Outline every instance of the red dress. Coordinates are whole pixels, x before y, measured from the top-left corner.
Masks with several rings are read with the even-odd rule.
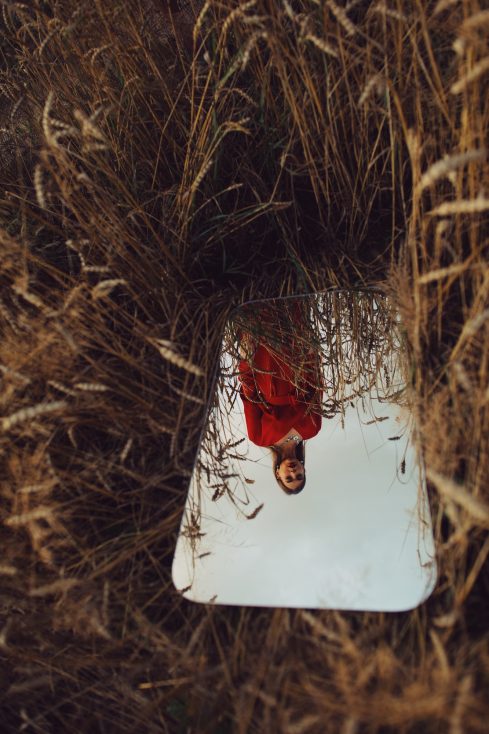
[[[317,373],[312,362],[306,364],[300,371],[298,375],[291,365],[291,357],[274,352],[262,344],[258,344],[251,365],[245,360],[241,360],[239,367],[239,379],[241,383],[240,395],[243,402],[248,435],[253,443],[260,446],[271,446],[284,436],[292,428],[296,429],[305,440],[317,435],[321,427],[321,415],[312,412],[311,407],[313,401],[316,405],[322,394],[317,388]]]

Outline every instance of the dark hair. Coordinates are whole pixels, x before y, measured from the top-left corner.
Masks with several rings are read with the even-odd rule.
[[[277,475],[277,471],[284,459],[283,458],[280,446],[274,445],[269,447],[272,452],[273,460],[273,474],[276,481],[284,492],[289,495],[296,494],[302,491],[306,483],[305,464],[305,458],[304,441],[302,440],[295,445],[295,458],[302,463],[304,470],[304,479],[297,489],[291,489],[285,485]]]

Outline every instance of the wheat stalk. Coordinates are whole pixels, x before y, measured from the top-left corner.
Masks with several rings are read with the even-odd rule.
[[[133,439],[130,437],[126,442],[120,454],[120,463],[124,463],[128,455],[133,443]]]
[[[48,34],[43,40],[39,46],[37,47],[36,52],[39,57],[41,56],[45,47],[50,40],[60,31],[60,27],[56,25]],[[61,23],[58,18],[53,18],[52,21],[57,24]]]
[[[90,392],[105,392],[109,389],[106,385],[99,383],[92,383],[78,382],[73,386],[79,390]]]
[[[86,265],[82,265],[82,270],[85,272],[106,273],[110,273],[110,267],[108,266],[102,266],[90,265],[92,266]],[[104,283],[109,281],[103,281]],[[100,282],[99,285],[101,284]]]
[[[255,5],[257,0],[246,0],[248,1],[238,6],[230,12],[223,24],[218,43],[218,48],[223,44],[230,26],[237,17],[243,16],[246,11],[247,10]]]
[[[47,96],[45,104],[43,110],[41,121],[43,131],[47,144],[52,147],[57,148],[59,147],[57,141],[57,136],[52,134],[51,128],[50,113],[52,104],[54,97],[54,93],[51,89]]]
[[[268,39],[268,32],[264,31],[256,31],[248,40],[244,48],[240,69],[244,71],[248,63],[252,50],[260,38]]]
[[[380,74],[374,74],[367,82],[358,100],[358,106],[361,107],[367,100],[369,98],[372,91],[375,88],[377,94],[382,94],[385,90],[386,86],[385,81]]]
[[[82,269],[86,267],[86,262],[83,255],[80,251],[78,245],[74,243],[74,241],[70,239],[69,239],[65,241],[66,246],[75,251],[79,258]]]
[[[489,70],[489,57],[486,57],[481,60],[464,76],[450,87],[450,92],[453,94],[460,94],[470,84],[475,81],[481,76]]]
[[[112,279],[104,280],[97,284],[91,291],[92,297],[96,300],[100,298],[105,297],[109,295],[113,289],[120,285],[127,285],[126,279],[118,278]],[[89,268],[84,268],[87,270]]]
[[[388,8],[384,0],[377,4],[377,5],[374,9],[374,11],[385,16],[393,18],[402,22],[406,22],[406,16],[399,12],[399,11]]]
[[[475,497],[464,487],[456,483],[447,477],[444,477],[434,470],[428,467],[427,470],[427,477],[436,487],[443,496],[453,501],[462,508],[475,520],[480,524],[485,526],[489,526],[489,505],[485,502]]]
[[[455,276],[466,271],[467,267],[465,263],[456,264],[434,270],[419,276],[417,280],[418,284],[426,284],[449,277]]]
[[[196,20],[193,30],[193,43],[195,47],[197,41],[197,37],[200,29],[204,21],[205,16],[211,5],[210,0],[206,0]]]
[[[469,214],[479,213],[488,209],[489,209],[489,199],[480,194],[477,198],[468,200],[459,200],[451,202],[447,202],[443,203],[434,209],[428,212],[429,215],[436,216],[447,216],[460,213]]]
[[[307,34],[302,37],[302,41],[310,41],[314,45],[325,53],[335,58],[338,58],[338,54],[332,45],[312,34]]]
[[[294,12],[288,1],[289,0],[282,0],[283,5],[286,13],[287,15],[292,21],[297,22],[296,14]]]
[[[108,49],[112,49],[112,44],[105,44],[103,46],[91,49],[87,52],[86,52],[85,56],[91,56],[90,62],[92,66],[99,54]]]
[[[42,300],[36,295],[25,290],[25,288],[16,284],[12,284],[12,290],[22,297],[29,303],[33,305],[46,314],[50,316],[54,314],[54,311],[44,304]]]
[[[50,479],[48,479],[40,483],[22,486],[18,490],[19,495],[27,495],[40,493],[45,492],[49,492],[52,488],[58,484],[57,478],[53,477]]]
[[[21,381],[25,386],[31,382],[31,378],[27,377],[23,375],[19,372],[9,367],[0,364],[0,370],[3,374],[11,376]]]
[[[468,163],[486,160],[487,152],[485,148],[475,150],[471,150],[461,154],[456,154],[451,156],[447,156],[443,159],[431,165],[427,171],[423,175],[417,187],[420,191],[431,185],[436,181]]]
[[[472,384],[468,375],[466,371],[461,363],[457,361],[452,363],[451,367],[455,375],[456,379],[466,393],[471,393],[473,389]]]
[[[489,319],[489,307],[481,313],[474,317],[468,320],[464,325],[461,336],[463,335],[468,336],[474,336],[479,330]]]
[[[178,395],[198,404],[203,405],[205,404],[205,401],[198,397],[194,396],[189,393],[174,386],[172,386],[172,390]]]
[[[53,518],[53,508],[50,506],[41,506],[33,510],[17,515],[11,516],[4,521],[5,525],[15,527],[25,525],[34,521],[40,520],[44,520],[48,521]]]
[[[81,124],[81,131],[83,137],[92,137],[96,139],[105,143],[107,142],[105,137],[103,133],[94,125],[92,118],[88,118],[81,110],[75,108],[74,115],[75,119]]]
[[[338,21],[342,25],[345,30],[347,35],[349,36],[356,35],[357,29],[346,13],[344,8],[338,6],[334,0],[327,0],[327,6]]]
[[[200,377],[203,377],[205,373],[201,368],[179,354],[174,350],[174,346],[171,341],[160,339],[149,339],[150,343],[157,348],[160,354],[163,358],[176,366],[181,368],[190,373]]]
[[[47,209],[47,205],[46,200],[44,193],[43,186],[43,173],[41,164],[36,164],[34,171],[34,186],[38,203],[41,209]]]
[[[211,158],[202,166],[194,181],[191,186],[190,191],[191,194],[197,190],[205,176],[210,169],[213,163],[213,159]]]
[[[5,432],[19,424],[38,416],[66,409],[69,404],[65,401],[53,401],[51,402],[42,402],[34,406],[23,408],[15,412],[9,416],[3,418],[1,422],[1,429]]]
[[[464,20],[461,27],[462,32],[467,31],[471,31],[484,25],[489,24],[489,10],[483,10],[475,14]]]
[[[67,387],[58,381],[54,380],[48,380],[47,384],[59,391],[69,395],[71,396],[75,396],[77,395],[76,391],[72,390],[72,389]]]
[[[45,585],[32,589],[29,593],[31,597],[42,597],[54,594],[64,593],[81,582],[77,579],[72,579],[62,578],[60,579]]]
[[[440,0],[435,7],[433,14],[435,16],[448,9],[454,5],[458,4],[461,0]]]

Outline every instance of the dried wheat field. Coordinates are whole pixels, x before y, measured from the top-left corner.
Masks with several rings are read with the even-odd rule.
[[[0,462],[0,655],[2,732],[179,733],[282,732],[286,734],[473,734],[486,732],[489,712],[489,480],[489,185],[487,152],[489,121],[489,7],[484,0],[159,0],[106,0],[2,2],[0,20]],[[224,325],[233,308],[250,299],[316,292],[329,288],[379,288],[400,313],[409,350],[411,395],[418,445],[426,463],[440,578],[430,599],[412,612],[385,614],[194,605],[181,598],[171,583],[171,562]]]

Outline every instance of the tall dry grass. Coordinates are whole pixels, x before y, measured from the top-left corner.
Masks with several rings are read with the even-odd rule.
[[[1,724],[4,731],[223,732],[483,732],[487,729],[489,661],[487,619],[488,591],[488,246],[487,139],[488,121],[487,7],[479,0],[425,2],[302,0],[187,3],[182,16],[177,3],[33,1],[29,4],[3,2],[0,41],[1,392],[2,684]],[[430,479],[440,575],[434,595],[420,609],[400,615],[200,607],[181,600],[171,586],[170,563],[223,326],[232,307],[248,299],[366,284],[381,287],[398,306],[413,358],[416,424]]]

